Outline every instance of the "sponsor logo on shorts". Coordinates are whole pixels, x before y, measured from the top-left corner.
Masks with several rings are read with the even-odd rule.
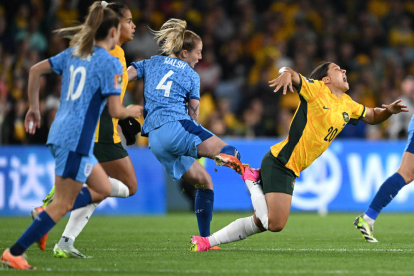
[[[89,176],[92,170],[92,163],[87,163],[85,166],[84,172],[85,176]]]

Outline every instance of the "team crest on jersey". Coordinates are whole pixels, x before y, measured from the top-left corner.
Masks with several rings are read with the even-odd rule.
[[[86,177],[87,175],[87,178],[90,174],[92,170],[92,163],[87,163],[85,166],[84,173]]]
[[[343,118],[345,122],[349,122],[349,116],[347,112],[343,112],[342,115],[343,113]]]
[[[115,83],[114,85],[116,89],[121,89],[122,87],[123,80],[123,76],[121,75],[115,75]]]

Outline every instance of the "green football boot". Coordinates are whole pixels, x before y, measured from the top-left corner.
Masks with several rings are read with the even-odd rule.
[[[368,242],[378,242],[377,239],[374,238],[373,233],[373,225],[369,225],[363,218],[363,215],[359,215],[355,220],[353,224],[355,225],[357,229],[359,229],[362,234],[364,240],[365,240]]]

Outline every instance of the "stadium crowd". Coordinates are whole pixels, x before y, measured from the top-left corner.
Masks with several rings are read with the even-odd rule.
[[[136,27],[134,40],[125,44],[127,64],[158,54],[158,48],[147,26],[157,30],[169,18],[186,19],[189,29],[200,35],[204,43],[203,58],[195,68],[201,79],[200,123],[219,136],[250,137],[285,137],[299,100],[298,94],[288,93],[285,97],[269,88],[268,81],[277,77],[279,69],[284,66],[290,67],[307,77],[320,61],[332,61],[346,69],[350,86],[349,93],[354,100],[368,107],[374,107],[401,98],[410,109],[410,113],[393,116],[390,121],[379,126],[368,126],[363,123],[345,128],[339,137],[378,139],[407,137],[406,128],[414,110],[414,42],[414,1],[372,0],[367,1],[291,0],[264,1],[242,0],[227,1],[221,0],[198,1],[182,0],[173,1],[161,0],[119,0],[130,7]],[[25,133],[23,122],[27,109],[27,84],[30,67],[44,58],[50,57],[64,50],[69,42],[52,31],[65,26],[71,26],[82,20],[93,0],[16,0],[12,1],[0,1],[0,144],[41,144],[46,142],[48,131],[58,108],[61,83],[60,78],[53,74],[43,78],[40,91],[43,127],[33,137]],[[129,84],[123,105],[131,103],[142,103],[142,81]],[[145,139],[139,139],[138,143],[145,144]]]

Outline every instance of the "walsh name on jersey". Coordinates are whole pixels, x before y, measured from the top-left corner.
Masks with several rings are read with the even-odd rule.
[[[176,67],[182,69],[184,69],[187,64],[187,63],[181,61],[177,59],[166,57],[164,63],[164,64],[168,64]]]

